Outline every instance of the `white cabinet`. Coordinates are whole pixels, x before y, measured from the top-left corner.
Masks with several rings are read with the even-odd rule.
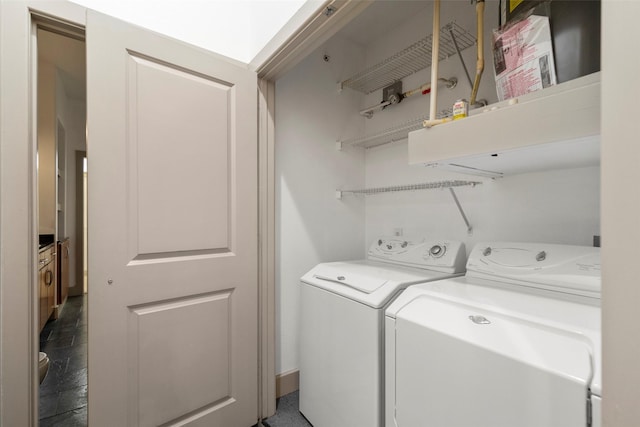
[[[546,170],[600,165],[600,73],[595,73],[544,90],[492,105],[484,109],[475,110],[470,117],[409,133],[409,164],[418,164],[440,166],[462,172],[490,176]]]

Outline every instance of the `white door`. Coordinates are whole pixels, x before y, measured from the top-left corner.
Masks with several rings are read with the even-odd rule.
[[[89,423],[92,427],[189,425],[231,427],[246,427],[257,423],[257,377],[257,77],[246,66],[91,11],[87,18],[89,210]]]

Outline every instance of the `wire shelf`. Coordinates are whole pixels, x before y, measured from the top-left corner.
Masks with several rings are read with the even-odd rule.
[[[448,188],[466,186],[470,186],[474,187],[483,182],[479,181],[453,180],[449,180],[445,181],[439,181],[423,183],[402,185],[364,189],[352,190],[336,190],[336,196],[341,199],[343,195],[351,194],[352,195],[362,195],[366,196],[392,192],[399,192]]]
[[[413,131],[418,130],[423,128],[423,121],[429,119],[429,115],[409,120],[400,124],[390,127],[379,132],[338,141],[338,148],[341,149],[352,147],[358,147],[371,148],[398,141],[408,138],[408,134]],[[437,115],[438,119],[451,116],[452,112],[451,108],[441,110]]]
[[[339,141],[341,149],[351,147],[358,147],[371,148],[408,138],[407,137],[409,132],[420,129],[422,128],[422,124],[426,117],[422,117],[420,118],[416,118],[395,126],[386,129],[380,132]]]
[[[381,62],[349,78],[341,83],[342,88],[347,87],[366,94],[387,86],[431,65],[432,45],[433,35],[431,34]],[[450,22],[440,29],[439,60],[443,60],[457,53],[451,34],[453,34],[461,51],[475,44],[476,40],[472,34],[454,22]]]

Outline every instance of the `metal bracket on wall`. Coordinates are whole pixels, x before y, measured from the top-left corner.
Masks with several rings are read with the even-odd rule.
[[[473,229],[461,205],[453,188],[449,187],[450,192],[455,203],[467,227],[467,232],[469,236],[473,235]]]

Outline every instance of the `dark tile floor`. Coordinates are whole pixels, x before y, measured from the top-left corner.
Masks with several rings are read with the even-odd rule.
[[[277,404],[276,414],[262,421],[265,427],[312,427],[299,411],[299,392],[295,391],[278,399]]]
[[[46,352],[50,360],[49,370],[39,389],[39,426],[44,427],[54,426],[77,427],[87,427],[87,326],[86,295],[68,298],[60,316],[57,320],[50,320],[43,329],[40,335],[40,351]]]

